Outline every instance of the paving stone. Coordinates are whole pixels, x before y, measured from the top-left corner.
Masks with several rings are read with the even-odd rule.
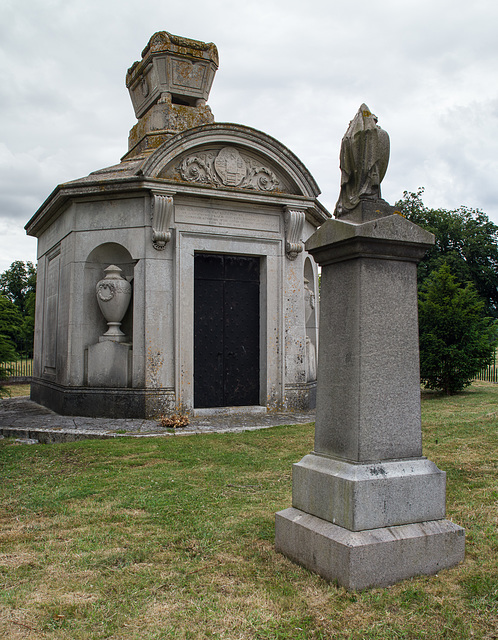
[[[140,419],[121,419],[89,418],[62,416],[32,401],[27,397],[0,400],[0,437],[11,437],[35,439],[43,443],[70,441],[92,438],[136,437],[183,436],[207,433],[227,433],[269,428],[275,426],[289,424],[306,424],[314,421],[314,411],[304,412],[298,411],[294,412],[240,413],[205,415],[191,418],[188,426],[175,429],[163,427],[156,421]]]

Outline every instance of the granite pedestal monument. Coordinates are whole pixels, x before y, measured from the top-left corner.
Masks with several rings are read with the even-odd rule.
[[[434,240],[433,235],[394,213],[394,209],[380,197],[380,183],[387,167],[390,140],[363,104],[343,139],[341,151],[342,185],[334,220],[327,221],[307,242],[305,246],[322,268],[317,404],[314,451],[294,465],[292,507],[276,514],[276,548],[296,562],[349,589],[385,586],[419,574],[431,574],[460,562],[464,556],[464,529],[445,519],[445,474],[422,455],[417,307],[417,263]]]

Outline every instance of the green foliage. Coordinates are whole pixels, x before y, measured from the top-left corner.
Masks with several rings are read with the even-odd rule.
[[[405,192],[402,200],[398,201],[396,205],[407,219],[435,234],[435,245],[429,249],[419,265],[418,276],[420,286],[436,270],[444,263],[448,265],[453,276],[461,283],[473,282],[479,295],[485,300],[487,314],[498,318],[498,226],[491,222],[486,214],[477,209],[471,209],[463,206],[453,211],[427,208],[422,201],[423,188],[419,188],[416,193]]]
[[[0,294],[0,335],[4,336],[11,344],[15,351],[16,339],[22,330],[24,319],[17,306],[4,296]]]
[[[442,390],[447,394],[455,393],[468,386],[479,371],[490,363],[497,340],[497,322],[485,316],[485,303],[478,295],[473,284],[469,283],[464,287],[459,285],[447,264],[443,264],[438,270],[433,272],[422,286],[419,297],[420,368],[422,381],[428,389]]]
[[[16,345],[16,338],[19,334],[20,327],[22,327],[24,321],[22,316],[17,307],[4,296],[0,295],[0,363],[13,361],[17,358]],[[0,396],[6,395],[5,387],[2,386],[2,382],[8,378],[9,370],[4,368],[0,368]]]
[[[15,359],[16,355],[14,346],[7,336],[0,334],[0,363],[9,362]],[[0,398],[4,395],[9,395],[9,391],[2,383],[8,379],[10,371],[8,367],[0,367]]]
[[[8,301],[18,310],[20,319],[16,321],[16,329],[14,333],[9,333],[10,338],[14,341],[17,351],[31,352],[33,347],[36,285],[36,269],[31,262],[14,261],[8,270],[0,274],[0,296]],[[0,316],[3,315],[4,308],[0,306]],[[0,333],[3,333],[0,319]]]
[[[36,290],[36,270],[32,262],[14,261],[7,270],[0,275],[0,294],[6,297],[17,306],[20,312],[24,315],[27,309],[27,306],[30,295],[34,294]]]

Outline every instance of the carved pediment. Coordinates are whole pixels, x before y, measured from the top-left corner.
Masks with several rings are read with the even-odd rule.
[[[192,150],[188,153],[178,157],[163,170],[159,177],[170,180],[222,188],[227,187],[246,190],[252,190],[269,193],[293,193],[297,192],[276,168],[270,166],[266,159],[262,159],[235,146],[220,146],[216,148],[207,148],[200,150]]]

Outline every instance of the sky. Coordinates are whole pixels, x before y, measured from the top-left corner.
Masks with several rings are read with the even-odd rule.
[[[429,207],[453,209],[462,205],[483,210],[498,225],[498,3],[494,0],[459,1],[443,0],[249,0],[0,0],[0,274],[15,260],[36,261],[36,239],[25,236],[24,226],[57,185],[118,162],[127,150],[127,134],[136,121],[125,83],[125,74],[155,32],[162,31],[216,44],[221,62],[208,101],[217,122],[232,122],[253,127],[273,136],[294,152],[312,173],[321,190],[320,200],[332,214],[340,186],[339,154],[342,137],[362,102],[367,104],[391,139],[390,163],[382,185],[382,196],[393,205],[406,192],[425,187],[424,202]]]

